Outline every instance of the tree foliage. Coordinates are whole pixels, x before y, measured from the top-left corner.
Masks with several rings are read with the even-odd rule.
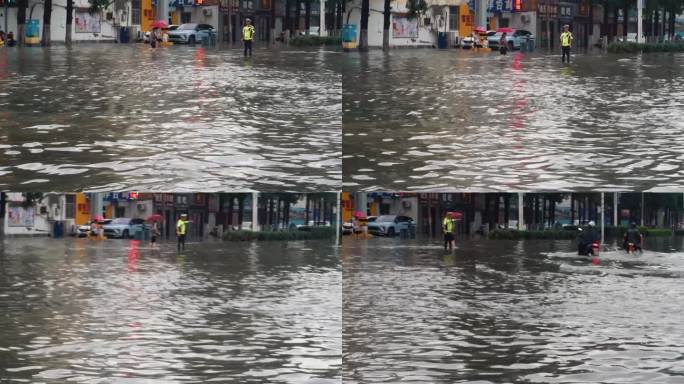
[[[426,0],[407,0],[406,7],[408,9],[407,16],[410,19],[414,19],[425,13],[427,11],[428,7]]]

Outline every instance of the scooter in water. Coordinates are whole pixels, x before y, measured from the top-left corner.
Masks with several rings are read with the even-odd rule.
[[[600,241],[594,241],[589,244],[581,245],[578,251],[578,254],[582,256],[598,256],[600,249]]]
[[[591,244],[591,255],[593,256],[597,256],[599,255],[600,247],[600,241],[593,241]]]
[[[634,243],[630,242],[628,244],[627,242],[626,250],[628,254],[632,254],[636,252],[636,246]]]

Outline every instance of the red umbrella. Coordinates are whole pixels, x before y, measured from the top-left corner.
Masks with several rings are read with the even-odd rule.
[[[146,221],[151,222],[161,222],[163,221],[163,217],[159,214],[153,214],[146,219]]]
[[[482,33],[486,32],[486,28],[485,27],[480,25],[481,26],[477,26],[473,29],[474,31],[475,32]]]
[[[501,27],[503,28],[499,28],[495,31],[498,33],[505,33],[509,34],[514,32],[514,29],[507,27]]]
[[[163,20],[155,20],[151,25],[152,28],[158,28],[163,29],[168,27],[168,24]]]
[[[447,214],[451,214],[452,218],[452,219],[457,220],[461,219],[463,215],[462,214],[461,212],[447,212]]]

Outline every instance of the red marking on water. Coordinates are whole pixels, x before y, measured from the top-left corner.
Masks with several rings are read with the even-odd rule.
[[[132,240],[129,242],[128,257],[128,272],[136,272],[137,268],[137,264],[139,253],[139,240]]]

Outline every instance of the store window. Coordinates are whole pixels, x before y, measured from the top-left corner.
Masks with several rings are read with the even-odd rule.
[[[459,17],[459,7],[457,6],[450,6],[449,9],[449,30],[451,31],[455,31],[459,29],[458,23]]]
[[[140,25],[141,23],[141,7],[140,0],[132,0],[131,3],[131,23],[134,25]]]
[[[65,218],[68,219],[74,219],[75,217],[75,195],[66,195],[65,198]]]

